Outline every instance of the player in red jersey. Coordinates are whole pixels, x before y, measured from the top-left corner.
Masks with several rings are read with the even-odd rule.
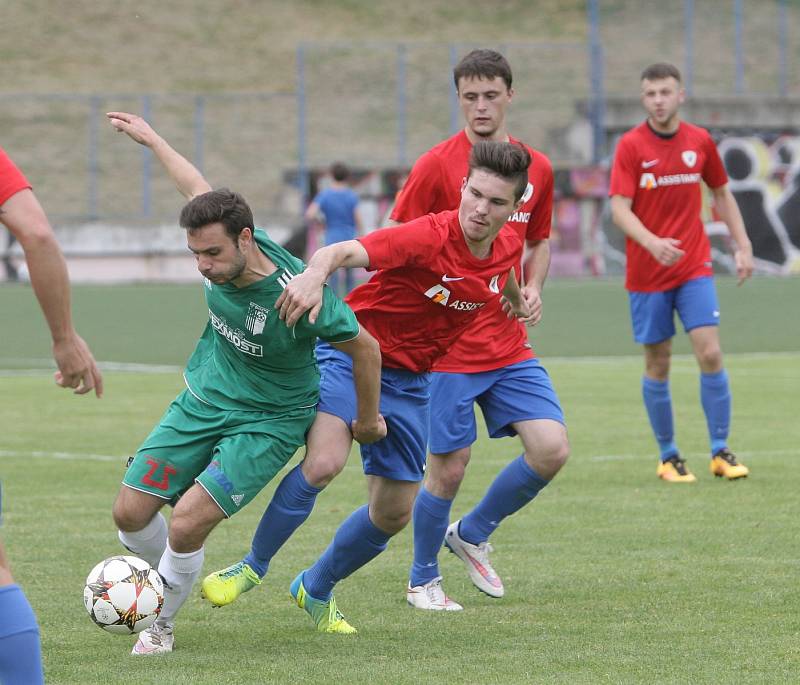
[[[346,299],[362,325],[379,341],[382,355],[381,412],[388,430],[386,438],[361,448],[364,471],[368,479],[369,503],[352,513],[338,529],[330,546],[311,567],[297,576],[290,589],[294,598],[313,618],[320,632],[355,633],[338,611],[332,595],[334,585],[378,555],[409,520],[425,464],[428,427],[430,370],[457,338],[473,324],[480,311],[506,296],[509,314],[529,318],[531,313],[516,283],[514,272],[521,260],[522,244],[515,232],[503,227],[511,213],[519,210],[526,187],[530,154],[520,145],[484,141],[474,147],[458,210],[427,215],[400,227],[379,230],[357,240],[322,247],[310,260],[306,271],[292,280],[277,303],[289,327],[308,309],[310,321],[315,318],[325,280],[338,267],[365,267],[377,271],[370,281],[356,288]],[[322,377],[318,413],[309,435],[307,454],[301,466],[281,483],[255,534],[251,552],[244,563],[257,576],[280,546],[309,514],[317,494],[344,466],[353,440],[349,428],[356,407],[349,361],[327,345],[318,346]],[[230,601],[250,587],[234,569],[243,562],[208,577],[228,575],[232,591]]]
[[[73,388],[76,394],[85,394],[93,389],[99,398],[103,393],[102,375],[89,348],[72,326],[69,279],[64,258],[49,222],[28,181],[4,150],[0,147],[0,220],[18,240],[23,249],[33,289],[49,327],[53,345],[53,356],[58,368],[54,381],[61,387]],[[41,683],[43,679],[39,633],[35,615],[22,589],[14,582],[3,546],[0,540],[0,682]]]
[[[711,190],[716,212],[728,228],[735,245],[734,257],[740,285],[753,273],[752,249],[738,206],[727,185],[727,175],[712,138],[706,130],[680,120],[679,109],[685,98],[679,71],[672,64],[658,63],[645,68],[641,78],[641,101],[648,115],[647,120],[622,136],[616,150],[610,181],[611,209],[614,222],[626,234],[626,279],[635,341],[644,345],[645,369],[642,385],[644,403],[661,453],[656,475],[667,481],[688,483],[697,480],[686,466],[675,443],[669,381],[672,338],[675,334],[674,311],[678,314],[688,335],[700,368],[700,391],[711,443],[711,473],[731,479],[746,477],[749,472],[727,447],[732,403],[727,373],[724,369],[718,331],[719,307],[714,286],[710,246],[701,217],[701,179]]]
[[[504,595],[503,583],[490,564],[488,539],[503,519],[529,503],[558,472],[567,459],[569,449],[563,414],[549,378],[530,346],[526,326],[505,316],[499,305],[487,306],[472,326],[434,367],[431,395],[430,451],[425,479],[414,507],[414,557],[406,596],[410,606],[432,610],[458,610],[463,608],[444,594],[437,557],[443,542],[463,560],[474,585],[493,598]],[[463,130],[432,148],[417,160],[390,216],[397,223],[452,206],[456,201],[473,144],[481,140],[513,141],[505,128],[506,111],[513,97],[511,68],[503,56],[493,50],[475,50],[466,55],[454,69],[454,80],[466,124]],[[533,324],[541,318],[541,293],[549,267],[549,244],[553,191],[553,173],[548,157],[528,147],[532,159],[522,205],[509,219],[507,226],[526,242],[530,254],[523,291],[535,313]],[[450,508],[465,474],[477,434],[473,405],[481,407],[491,438],[519,435],[525,451],[499,473],[478,505],[459,521],[449,522]]]

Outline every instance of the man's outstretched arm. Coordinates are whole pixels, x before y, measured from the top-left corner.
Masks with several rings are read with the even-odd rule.
[[[212,189],[197,168],[175,150],[142,118],[133,114],[122,112],[108,112],[107,116],[112,126],[119,132],[123,132],[136,142],[150,148],[160,162],[165,168],[181,194],[187,199],[191,199]]]

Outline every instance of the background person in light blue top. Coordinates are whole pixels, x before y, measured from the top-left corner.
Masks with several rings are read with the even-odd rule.
[[[345,164],[337,162],[331,166],[330,173],[332,179],[331,184],[317,194],[306,210],[305,217],[307,221],[320,220],[325,224],[324,242],[326,246],[339,242],[355,239],[361,232],[361,224],[358,210],[359,196],[348,184],[350,172]],[[344,289],[342,289],[340,275],[336,273],[332,274],[329,280],[329,285],[341,298],[353,289],[354,283],[353,270],[345,269]]]

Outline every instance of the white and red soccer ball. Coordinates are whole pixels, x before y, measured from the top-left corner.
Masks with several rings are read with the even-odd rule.
[[[97,564],[88,575],[84,591],[84,604],[92,620],[100,627],[109,632],[119,634],[129,634],[138,633],[152,625],[159,616],[163,603],[163,583],[159,573],[146,562],[134,556],[113,556]]]

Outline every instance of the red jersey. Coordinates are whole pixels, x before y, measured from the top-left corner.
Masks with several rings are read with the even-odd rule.
[[[459,207],[463,182],[468,172],[468,161],[472,145],[464,130],[435,146],[417,160],[398,198],[390,218],[395,221],[409,221],[428,212],[436,212]],[[484,307],[475,323],[458,339],[446,356],[437,363],[435,370],[460,373],[473,373],[501,368],[533,357],[525,326],[515,319],[509,319],[503,311],[499,301],[493,301]],[[525,145],[532,159],[529,169],[529,184],[523,196],[523,205],[510,218],[505,227],[514,230],[524,245],[524,240],[538,241],[550,237],[553,194],[553,173],[549,158]],[[521,252],[516,264],[517,272],[521,273]],[[512,143],[520,142],[510,137]]]
[[[703,128],[681,122],[676,133],[668,138],[660,136],[645,122],[623,135],[617,146],[611,176],[609,195],[618,195],[633,199],[632,211],[649,231],[660,237],[670,237],[680,240],[679,248],[685,251],[685,255],[671,266],[662,266],[637,242],[626,237],[626,288],[631,291],[656,292],[672,289],[691,279],[713,275],[710,246],[701,217],[701,179],[711,188],[721,187],[729,180],[711,135]]]
[[[30,184],[22,173],[8,156],[2,148],[0,148],[0,206],[4,203],[12,196],[21,190],[31,188]]]
[[[404,369],[418,373],[430,371],[461,334],[470,328],[481,310],[491,303],[496,304],[505,285],[510,269],[518,263],[521,247],[518,235],[504,226],[492,243],[490,255],[485,259],[476,258],[467,247],[456,210],[427,215],[401,226],[379,230],[359,239],[369,255],[369,269],[378,271],[370,280],[354,289],[345,299],[356,314],[359,321],[379,342],[384,366]]]

